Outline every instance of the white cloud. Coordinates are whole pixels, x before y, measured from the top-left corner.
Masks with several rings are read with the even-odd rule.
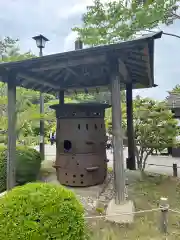
[[[64,51],[69,51],[74,50],[75,45],[75,41],[77,37],[77,33],[76,32],[73,32],[69,33],[69,35],[65,38],[64,43]]]

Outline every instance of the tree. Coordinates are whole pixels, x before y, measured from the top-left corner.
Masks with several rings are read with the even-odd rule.
[[[82,28],[77,27],[72,30],[78,32],[79,36],[85,44],[93,46],[98,45],[112,43],[130,39],[134,38],[138,33],[142,34],[142,31],[147,30],[149,31],[161,24],[171,25],[176,19],[180,19],[180,14],[179,16],[177,12],[179,7],[178,0],[174,0],[170,1],[166,0],[160,0],[152,1],[154,0],[139,1],[135,0],[129,1],[119,0],[115,1],[108,1],[102,4],[101,0],[94,0],[94,6],[87,6],[87,12],[83,16],[83,24]]]
[[[165,102],[160,102],[147,98],[138,98],[134,100],[134,122],[135,136],[139,150],[138,166],[141,171],[144,171],[146,163],[148,156],[152,154],[155,149],[161,151],[166,148],[176,145],[176,138],[179,134],[179,128],[177,124],[177,120],[173,118],[173,114],[168,107]]]
[[[174,93],[179,93],[180,95],[180,85],[178,83],[172,90],[171,92]]]
[[[135,136],[137,157],[138,168],[143,172],[145,168],[148,156],[152,154],[155,149],[161,151],[166,148],[176,146],[177,142],[175,137],[179,135],[179,128],[177,124],[177,120],[173,118],[173,114],[167,106],[165,101],[161,102],[152,99],[146,98],[142,98],[138,95],[133,101],[134,108],[133,111],[133,116]],[[111,108],[107,109],[105,119],[107,131],[110,133],[112,132],[112,125]],[[127,127],[126,112],[126,104],[122,102],[122,127],[124,131],[124,138]]]
[[[37,129],[39,130],[39,121],[41,117],[45,118],[45,116],[40,116],[39,112],[39,108],[38,104],[39,104],[40,93],[36,91],[31,90],[19,87],[17,87],[17,98],[16,107],[17,123],[16,127],[17,139],[19,141],[23,140],[25,143],[30,144],[33,142],[37,144],[39,140],[37,137]],[[21,53],[19,48],[17,44],[18,44],[18,40],[14,40],[9,37],[5,37],[4,39],[0,41],[0,53],[2,62],[6,62],[17,61],[31,58],[36,56],[30,52]],[[1,116],[0,123],[0,133],[1,137],[0,141],[6,143],[7,141],[7,137],[5,134],[7,131],[7,85],[3,83],[0,83],[0,112]],[[55,99],[55,96],[48,94],[44,94],[45,104],[50,100]],[[35,124],[37,127],[35,133],[33,127]],[[48,132],[48,127],[47,130]]]
[[[20,50],[19,49],[16,44],[17,44],[18,40],[19,39],[13,39],[9,37],[4,37],[4,38],[0,40],[0,54],[1,60],[2,60],[8,56],[16,53]]]
[[[106,131],[110,134],[112,134],[112,108],[108,108],[107,110],[106,108],[105,121]],[[124,138],[125,136],[126,129],[127,127],[126,112],[126,104],[127,103],[123,102],[121,104],[122,121],[122,127],[124,134]],[[125,92],[121,92],[123,96],[124,93]]]

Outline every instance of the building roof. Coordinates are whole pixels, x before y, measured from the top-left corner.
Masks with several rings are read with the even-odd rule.
[[[54,93],[64,89],[66,94],[68,93],[82,91],[86,92],[91,90],[96,91],[103,91],[108,89],[110,84],[110,74],[113,67],[113,62],[119,60],[122,66],[120,70],[121,71],[127,70],[128,74],[128,78],[122,82],[122,88],[124,87],[125,81],[132,81],[133,85],[133,88],[146,88],[154,86],[154,39],[161,38],[162,32],[158,33],[148,34],[138,39],[119,43],[77,50],[39,57],[21,61],[4,63],[0,63],[0,72],[1,80],[6,82],[7,78],[2,77],[9,71],[16,74],[16,85],[48,93]]]
[[[177,108],[175,109],[180,109],[180,93],[176,92],[169,92],[169,96],[166,98],[167,102],[167,105],[172,109]]]

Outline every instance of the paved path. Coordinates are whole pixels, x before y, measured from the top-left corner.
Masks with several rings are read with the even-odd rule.
[[[173,163],[176,163],[179,168],[178,169],[178,174],[180,177],[180,158],[173,158],[169,156],[149,156],[148,158],[146,170],[150,172],[163,174],[172,175],[172,167]],[[56,149],[55,145],[51,146],[52,145],[46,145],[45,147],[45,151],[46,159],[49,160],[55,160],[56,150]],[[112,151],[107,151],[107,157],[109,160],[108,166],[111,167],[113,167],[113,154],[110,152]],[[127,148],[125,148],[124,151],[124,158],[125,160],[128,154],[127,149]],[[149,164],[154,164],[161,165],[163,166],[153,166]],[[39,146],[36,146],[35,149],[39,150]],[[126,164],[124,160],[124,162],[126,168]]]

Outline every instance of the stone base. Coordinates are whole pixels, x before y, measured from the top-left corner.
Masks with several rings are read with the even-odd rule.
[[[123,203],[119,205],[116,205],[114,199],[112,199],[109,203],[109,204],[106,211],[106,219],[109,221],[117,223],[133,223],[134,221],[134,212],[135,210],[134,205],[132,201],[126,201]],[[128,214],[125,214],[126,213]]]

